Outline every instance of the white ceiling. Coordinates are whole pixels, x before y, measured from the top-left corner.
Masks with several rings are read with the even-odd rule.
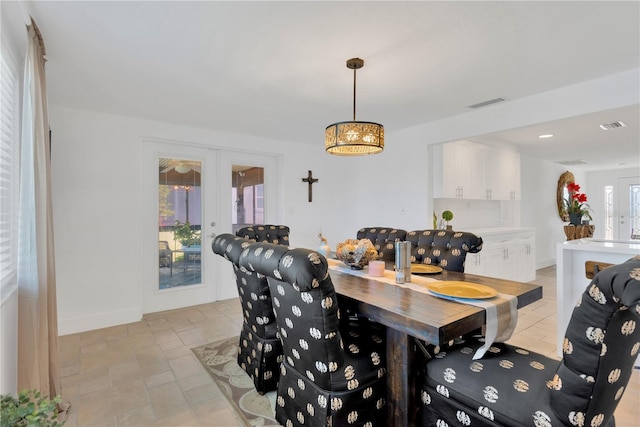
[[[640,68],[640,2],[626,2],[398,2],[242,2],[152,2],[36,1],[23,3],[24,9],[35,17],[46,41],[49,102],[52,104],[311,144],[323,144],[324,129],[329,123],[352,119],[353,73],[344,66],[347,58],[358,57],[365,59],[365,67],[357,73],[357,119],[383,123],[387,133],[471,112],[470,105],[502,96],[506,103],[582,82]],[[611,110],[488,135],[468,135],[479,141],[494,140],[515,143],[524,154],[553,161],[588,160],[592,169],[640,165],[639,111],[637,102]],[[596,124],[622,120],[628,127],[603,133]],[[541,142],[537,137],[540,133],[554,133],[556,137]]]

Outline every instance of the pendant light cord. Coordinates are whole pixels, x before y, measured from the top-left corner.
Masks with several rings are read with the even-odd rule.
[[[353,120],[355,123],[356,119],[356,73],[357,69],[355,67],[353,71],[354,71],[353,83],[354,87],[353,92]]]

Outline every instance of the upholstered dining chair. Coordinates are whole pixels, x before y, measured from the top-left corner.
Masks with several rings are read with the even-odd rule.
[[[424,230],[415,230],[407,233],[406,240],[411,242],[412,246],[412,263],[420,263],[438,266],[446,270],[464,272],[466,257],[467,253],[477,253],[482,249],[483,243],[482,238],[472,233],[449,230],[443,230],[428,229]]]
[[[259,224],[259,225],[246,226],[241,228],[236,231],[236,236],[242,237],[260,242],[264,241],[266,242],[288,246],[289,244],[290,227],[283,225]]]
[[[395,240],[404,241],[407,233],[404,229],[397,229],[389,227],[364,227],[357,231],[356,238],[359,239],[369,239],[372,243],[378,252],[378,259],[389,261],[395,261]]]
[[[624,392],[640,350],[640,256],[626,262],[603,270],[594,277],[575,308],[565,334],[562,360],[556,360],[525,349],[505,344],[494,344],[482,359],[472,360],[475,349],[483,343],[473,338],[446,349],[427,362],[421,393],[421,422],[423,426],[521,426],[544,427],[570,426],[585,427],[610,427],[615,425],[613,413]]]
[[[239,365],[253,380],[256,390],[262,394],[276,389],[279,377],[280,365],[282,358],[282,346],[277,330],[271,296],[265,276],[239,266],[239,258],[244,248],[250,245],[254,241],[228,234],[217,235],[212,244],[213,252],[224,257],[232,263],[236,276],[236,280],[243,317],[243,324],[239,339],[237,360]]]
[[[240,267],[267,277],[272,297],[277,324],[283,344],[284,359],[282,363],[276,401],[276,420],[285,426],[386,426],[386,373],[384,328],[364,320],[356,321],[341,317],[336,293],[328,271],[327,260],[317,252],[306,249],[289,249],[283,246],[261,242],[246,246],[240,258]]]

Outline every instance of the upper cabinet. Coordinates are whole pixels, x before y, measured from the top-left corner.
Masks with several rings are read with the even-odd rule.
[[[469,141],[458,141],[439,145],[433,146],[433,168],[434,198],[452,198],[486,200],[520,200],[520,158],[517,152],[501,148],[493,147]]]
[[[499,149],[492,147],[488,147],[487,154],[485,158],[486,172],[487,170],[485,185],[487,191],[488,199],[495,200],[520,200],[521,196],[520,191],[521,180],[520,175],[520,157],[517,152],[503,149]]]

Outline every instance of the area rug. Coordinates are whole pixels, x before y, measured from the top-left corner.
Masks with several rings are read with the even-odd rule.
[[[232,406],[238,419],[247,427],[272,427],[281,426],[274,419],[276,392],[271,392],[261,395],[255,390],[253,382],[237,363],[237,352],[238,336],[195,348],[191,349]]]

